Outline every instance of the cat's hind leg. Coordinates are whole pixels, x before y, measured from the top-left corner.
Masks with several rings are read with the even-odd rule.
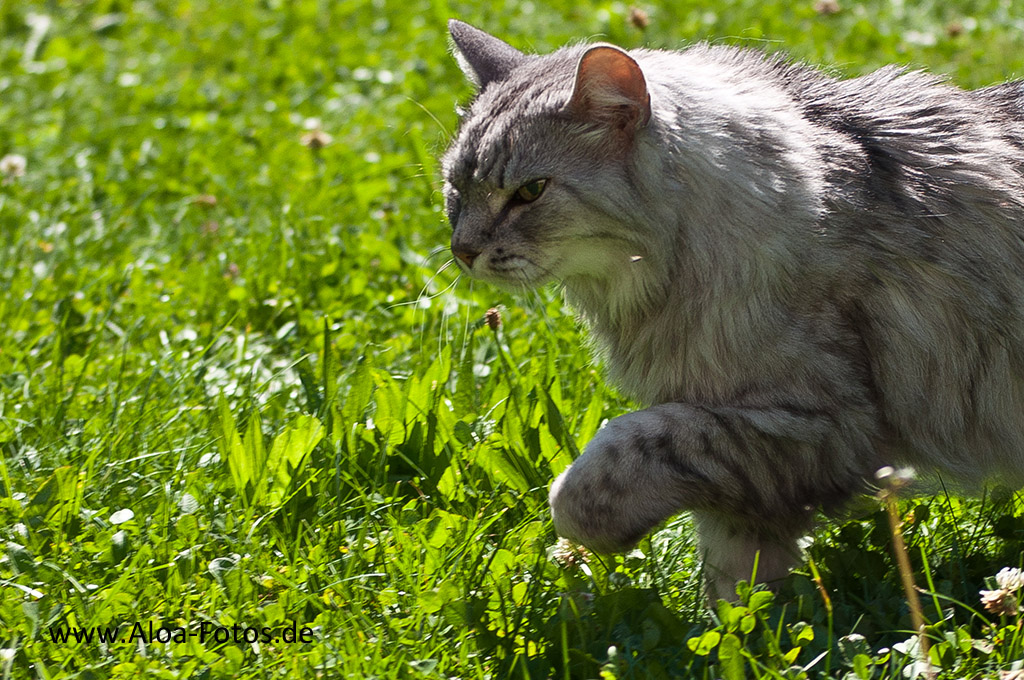
[[[731,601],[736,599],[736,582],[741,581],[765,584],[775,590],[789,572],[802,559],[798,541],[810,528],[810,517],[796,518],[785,526],[774,527],[738,526],[735,519],[709,511],[694,511],[693,515],[697,526],[700,553],[703,559],[707,598],[712,602],[722,599]]]

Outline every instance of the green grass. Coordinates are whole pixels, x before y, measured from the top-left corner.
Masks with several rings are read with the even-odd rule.
[[[546,487],[604,421],[634,407],[603,382],[556,290],[518,300],[440,270],[448,257],[436,159],[457,122],[453,106],[470,92],[446,50],[445,21],[453,15],[486,27],[521,47],[546,51],[577,37],[603,37],[626,46],[674,46],[701,39],[781,49],[853,76],[892,61],[926,67],[973,87],[1024,74],[1023,23],[1010,1],[841,2],[838,14],[819,14],[810,2],[726,0],[641,5],[651,18],[644,32],[629,23],[626,3],[559,1],[470,5],[427,0],[214,2],[86,0],[25,3],[0,0],[0,153],[25,156],[25,173],[0,185],[0,637],[0,678],[244,678],[287,677],[416,678],[905,677],[912,636],[884,510],[874,501],[818,530],[802,566],[778,596],[742,591],[742,604],[705,611],[690,524],[675,519],[628,557],[604,558],[558,555],[546,505]],[[929,625],[933,662],[945,677],[997,677],[1024,657],[1022,618],[984,613],[977,594],[1001,566],[1022,566],[1024,498],[998,489],[978,501],[941,494],[903,502],[906,538]],[[121,626],[122,637],[151,622],[157,627],[308,627],[304,641],[52,642],[57,626]],[[334,140],[318,151],[301,144],[302,136],[318,126]],[[489,307],[503,310],[500,330],[482,323]]]

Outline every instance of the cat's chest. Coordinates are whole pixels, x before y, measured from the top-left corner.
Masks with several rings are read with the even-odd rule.
[[[603,328],[596,326],[593,330],[597,344],[605,360],[609,377],[623,392],[641,403],[650,404],[674,401],[715,401],[717,397],[730,391],[735,383],[734,368],[738,362],[728,356],[731,352],[725,347],[717,347],[707,341],[705,330],[688,322],[679,314],[674,315],[666,313],[660,318],[647,319],[645,324],[623,329]]]
[[[596,290],[570,286],[566,288],[568,301],[582,312],[611,381],[629,397],[647,405],[674,401],[705,404],[728,403],[738,395],[768,385],[787,381],[813,351],[813,338],[798,321],[802,314],[779,301],[767,286],[756,286],[744,281],[730,286],[707,277],[703,285],[689,284],[677,276],[646,300],[634,293],[644,287],[626,282]]]
[[[759,385],[782,381],[799,363],[801,354],[810,350],[796,328],[778,321],[778,315],[744,311],[722,307],[696,315],[683,307],[670,305],[627,327],[593,325],[592,330],[596,344],[605,360],[608,376],[625,394],[642,403],[652,404],[676,401],[707,404],[726,403],[735,396]]]

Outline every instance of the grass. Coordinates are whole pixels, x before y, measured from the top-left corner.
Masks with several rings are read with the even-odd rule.
[[[0,568],[0,678],[187,678],[340,677],[363,678],[900,678],[912,673],[916,645],[884,507],[875,501],[822,525],[809,543],[807,560],[777,597],[740,588],[740,603],[705,611],[690,525],[681,516],[625,557],[597,559],[557,548],[546,507],[546,487],[604,421],[634,407],[603,382],[556,290],[521,300],[455,279],[447,260],[436,157],[456,124],[454,105],[470,92],[446,50],[445,21],[455,15],[540,52],[581,36],[670,48],[700,38],[783,50],[853,76],[890,61],[928,67],[970,87],[1024,74],[1021,21],[1010,2],[848,2],[831,15],[806,2],[726,0],[641,5],[651,20],[645,31],[628,22],[630,6],[616,2],[446,3],[442,0],[225,3],[199,0],[0,2],[0,154],[25,157],[25,174],[0,180]],[[932,663],[942,677],[995,677],[1019,667],[1024,654],[1022,617],[984,612],[977,593],[1000,568],[1023,566],[1024,502],[1020,493],[997,489],[973,501],[944,493],[900,502],[901,528],[921,597]],[[52,639],[72,627],[120,627],[116,641]],[[319,149],[304,136],[317,129],[332,139]],[[483,322],[491,307],[502,310],[500,328]]]

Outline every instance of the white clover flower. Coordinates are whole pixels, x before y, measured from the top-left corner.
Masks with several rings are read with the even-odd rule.
[[[549,547],[547,552],[550,559],[563,568],[569,568],[583,565],[589,556],[589,552],[583,546],[577,545],[565,538],[559,538],[555,545]]]
[[[1019,606],[1015,597],[1009,592],[1000,588],[999,590],[985,590],[979,591],[981,598],[981,603],[986,610],[994,614],[1001,616],[1014,616],[1018,611]]]
[[[876,479],[884,485],[893,484],[900,486],[904,486],[910,484],[916,478],[916,470],[912,467],[893,468],[892,466],[884,466],[876,471],[875,475]]]
[[[1002,589],[1011,593],[1024,588],[1024,571],[1018,568],[1011,568],[1007,567],[1002,569],[996,574],[995,579],[998,586]]]
[[[988,611],[1001,616],[1014,616],[1021,610],[1018,598],[1015,594],[1017,591],[1024,590],[1024,572],[1019,568],[1011,568],[1007,567],[1000,570],[996,575],[994,579],[998,587],[996,590],[985,590],[979,591],[982,605]]]

